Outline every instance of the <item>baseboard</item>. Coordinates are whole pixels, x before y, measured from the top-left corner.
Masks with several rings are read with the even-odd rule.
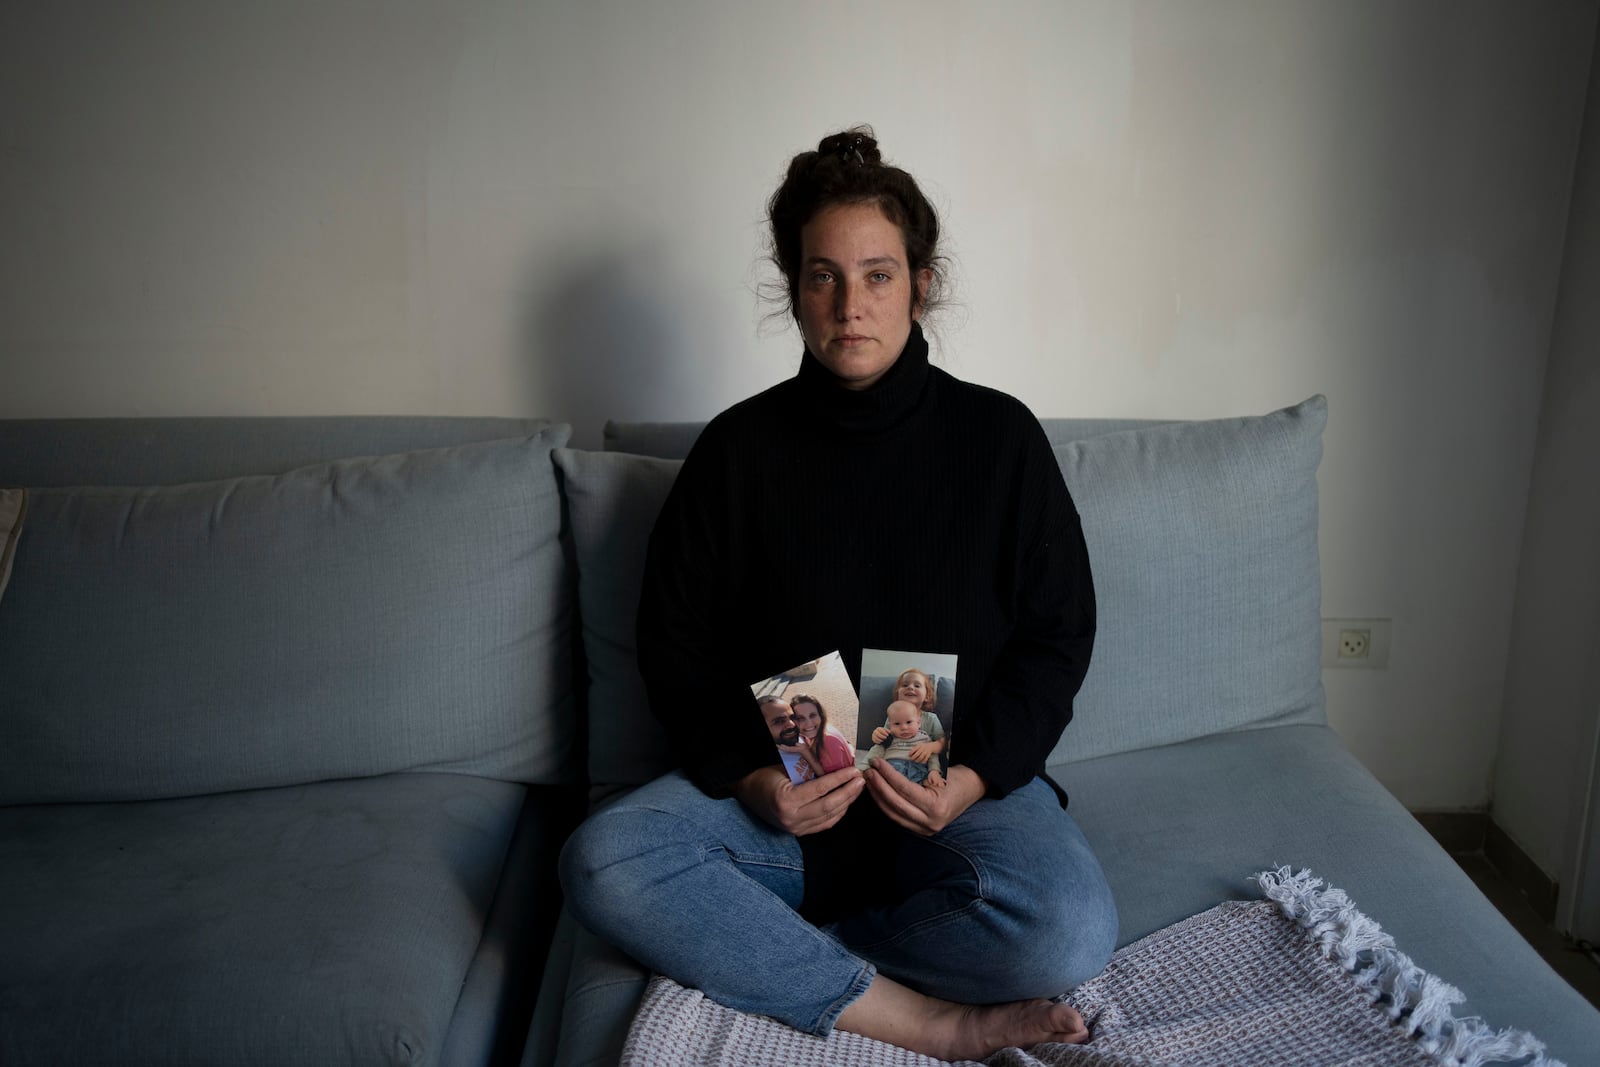
[[[1473,854],[1484,850],[1489,817],[1485,811],[1453,812],[1412,812],[1414,816],[1445,850],[1453,855]]]
[[[1414,816],[1446,851],[1457,856],[1481,853],[1510,886],[1524,897],[1541,921],[1554,924],[1559,886],[1484,812],[1412,812]]]
[[[1487,825],[1483,851],[1486,859],[1526,898],[1538,916],[1547,923],[1554,924],[1558,897],[1558,883],[1552,879],[1502,830],[1490,819]]]

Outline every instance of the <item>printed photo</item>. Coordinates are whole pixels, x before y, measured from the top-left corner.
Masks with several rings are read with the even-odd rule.
[[[851,740],[858,735],[858,697],[838,651],[752,684],[751,688],[790,779],[797,784],[846,767],[864,765],[865,757],[858,754]]]
[[[956,655],[865,648],[862,654],[859,725],[855,745],[869,758],[882,758],[912,781],[940,785],[948,768],[954,723],[957,659]]]

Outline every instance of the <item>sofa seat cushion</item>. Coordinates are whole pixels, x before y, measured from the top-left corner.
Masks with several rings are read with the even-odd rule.
[[[9,1065],[76,1063],[436,1063],[480,942],[527,791],[521,785],[450,774],[401,774],[193,798],[110,804],[27,806],[0,808],[0,1061]]]
[[[1257,871],[1282,865],[1308,869],[1349,894],[1359,909],[1376,920],[1419,965],[1460,988],[1469,999],[1455,1014],[1480,1014],[1497,1027],[1513,1026],[1531,1031],[1569,1064],[1587,1062],[1600,1043],[1600,1015],[1541,959],[1413,817],[1370,775],[1326,726],[1302,725],[1248,730],[1049,768],[1072,795],[1071,812],[1094,848],[1111,886],[1120,914],[1119,947],[1225,900],[1259,897],[1248,876]]]

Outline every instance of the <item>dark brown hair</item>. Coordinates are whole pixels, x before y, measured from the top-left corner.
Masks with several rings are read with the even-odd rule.
[[[799,153],[790,162],[783,182],[767,202],[772,260],[783,275],[789,315],[797,313],[802,229],[821,209],[839,204],[875,203],[902,232],[913,283],[913,308],[925,312],[938,305],[945,282],[945,261],[939,250],[939,220],[936,212],[909,172],[883,162],[871,126],[861,125],[823,138],[816,150]],[[931,279],[924,293],[914,284],[925,269]]]

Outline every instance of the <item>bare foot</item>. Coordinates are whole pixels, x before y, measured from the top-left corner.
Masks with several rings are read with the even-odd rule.
[[[848,1006],[837,1021],[839,1028],[942,1059],[982,1059],[1005,1047],[1029,1047],[1043,1042],[1080,1043],[1088,1039],[1088,1031],[1079,1013],[1071,1006],[1043,999],[984,1006],[962,1005],[925,996],[879,974],[861,997]]]
[[[1089,1035],[1080,1014],[1070,1005],[1043,999],[986,1006],[958,1005],[959,1019],[956,1038],[945,1059],[982,1059],[1003,1048],[1012,1047],[1026,1048],[1045,1042],[1075,1044],[1085,1042]]]

